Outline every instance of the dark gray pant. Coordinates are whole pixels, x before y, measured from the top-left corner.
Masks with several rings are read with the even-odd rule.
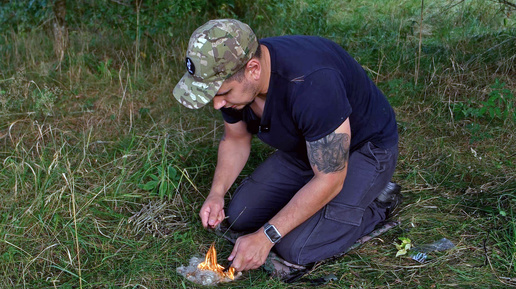
[[[341,192],[329,203],[314,215],[288,234],[278,243],[274,246],[274,250],[283,258],[290,262],[302,265],[322,260],[341,253],[361,237],[371,232],[378,223],[386,219],[386,211],[373,202],[390,180],[394,172],[398,153],[397,148],[387,149],[379,148],[369,142],[350,154],[347,175]],[[263,163],[249,176],[242,183],[235,192],[227,210],[232,230],[241,231],[255,231],[272,218],[314,175],[310,166],[302,161],[278,150]]]

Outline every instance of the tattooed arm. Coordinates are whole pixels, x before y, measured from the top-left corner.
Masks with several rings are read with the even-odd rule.
[[[328,135],[316,141],[311,142],[307,142],[308,154],[309,159],[312,166],[316,172],[325,173],[323,174],[338,172],[344,170],[347,166],[349,154],[350,135],[346,133],[333,132]]]
[[[348,118],[335,131],[316,141],[307,142],[307,149],[310,162],[315,175],[305,186],[301,188],[285,207],[269,221],[284,236],[312,216],[335,197],[341,190],[347,173],[351,132]],[[232,266],[239,271],[257,268],[263,264],[273,245],[266,237],[262,228],[254,233],[238,238],[229,260],[233,260]]]
[[[314,172],[314,177],[303,187],[298,192],[284,208],[274,217],[269,222],[276,226],[283,236],[306,220],[314,214],[335,197],[341,190],[347,173],[351,135],[351,131],[348,117],[335,131],[320,139],[315,141],[307,142],[307,150],[310,163]]]

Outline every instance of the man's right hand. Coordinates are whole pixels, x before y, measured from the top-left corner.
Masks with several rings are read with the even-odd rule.
[[[202,223],[205,228],[209,227],[214,228],[224,220],[225,214],[223,209],[224,205],[224,198],[220,196],[210,195],[206,199],[201,209],[199,214],[201,218]]]
[[[239,175],[245,165],[250,153],[252,136],[247,130],[247,125],[242,121],[232,124],[224,122],[224,135],[221,140],[219,145],[218,152],[217,163],[210,192],[203,205],[199,213],[202,223],[205,228],[209,227],[214,228],[224,220],[225,214],[223,209],[224,205],[224,195],[231,187]]]

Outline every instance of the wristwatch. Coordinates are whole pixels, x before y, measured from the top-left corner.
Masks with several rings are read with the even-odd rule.
[[[274,244],[280,241],[282,237],[281,235],[275,226],[270,224],[267,221],[264,226],[264,232],[268,239]]]

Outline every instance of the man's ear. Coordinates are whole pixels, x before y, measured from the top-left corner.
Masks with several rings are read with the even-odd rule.
[[[246,66],[246,75],[245,75],[248,79],[255,80],[255,81],[260,79],[261,71],[261,64],[259,60],[254,58],[250,60],[249,60]]]

